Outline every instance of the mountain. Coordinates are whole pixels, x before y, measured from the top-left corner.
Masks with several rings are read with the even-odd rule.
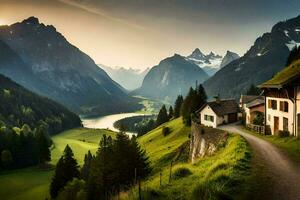
[[[185,95],[188,91],[191,86],[195,86],[196,82],[201,83],[207,79],[208,77],[204,70],[203,70],[195,64],[186,60],[183,56],[176,54],[173,56],[165,59],[161,61],[158,65],[151,68],[145,77],[142,84],[141,88],[133,92],[147,97],[164,100],[171,102],[180,94]]]
[[[222,68],[231,62],[241,57],[236,53],[229,51],[227,51],[226,54],[222,60],[221,65],[220,63],[220,68]]]
[[[192,53],[192,54],[186,57],[187,60],[197,65],[203,69],[209,76],[211,76],[217,72],[220,68],[220,65],[222,61],[222,56],[218,55],[214,54],[216,53],[210,52],[209,54],[205,55],[205,54],[201,52],[199,48],[196,48]]]
[[[63,35],[56,31],[55,27],[40,23],[38,19],[33,16],[21,22],[8,26],[0,26],[0,38],[3,49],[16,59],[9,59],[1,62],[5,62],[10,64],[2,64],[0,72],[29,89],[39,94],[50,98],[61,103],[77,113],[92,115],[130,111],[136,108],[136,102],[127,95],[126,91],[109,77],[105,71],[98,67],[90,57],[68,42]]]
[[[285,65],[290,52],[295,46],[300,45],[300,16],[286,21],[277,23],[272,29],[271,32],[265,33],[255,41],[254,45],[248,50],[244,56],[230,63],[217,72],[216,74],[204,83],[204,86],[208,95],[211,96],[219,94],[223,97],[238,97],[245,92],[249,88],[251,84],[258,85],[274,76],[278,71],[282,70]]]
[[[81,126],[81,121],[79,117],[61,105],[49,99],[35,94],[31,92],[4,76],[0,74],[0,129],[3,125],[9,127],[17,127],[21,128],[24,124],[28,124],[32,129],[37,127],[37,125],[41,123],[41,119],[42,120],[47,123],[50,134],[58,133],[64,130],[72,128]]]
[[[112,79],[118,83],[123,87],[128,90],[131,91],[140,87],[145,76],[149,71],[150,69],[148,68],[144,70],[139,70],[130,68],[128,69],[121,67],[115,67],[115,68],[107,66],[100,64],[98,64]]]

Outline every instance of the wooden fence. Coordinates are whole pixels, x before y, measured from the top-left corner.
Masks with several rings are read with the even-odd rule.
[[[256,132],[260,134],[264,134],[265,132],[265,128],[266,127],[252,124],[247,124],[247,128],[251,129],[251,130]]]

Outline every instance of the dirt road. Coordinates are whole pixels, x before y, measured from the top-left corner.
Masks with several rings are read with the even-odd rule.
[[[252,172],[256,174],[256,178],[252,182],[257,188],[251,193],[252,199],[256,199],[295,200],[300,200],[300,164],[295,162],[287,156],[288,155],[272,144],[260,138],[250,134],[243,130],[241,126],[235,125],[228,125],[220,127],[220,128],[229,132],[240,134],[242,136],[247,140],[253,150],[253,157],[252,161],[254,168]]]

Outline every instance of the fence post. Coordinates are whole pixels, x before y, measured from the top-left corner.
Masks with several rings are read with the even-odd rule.
[[[172,170],[173,161],[171,161],[170,169],[169,178],[169,184],[171,182]]]

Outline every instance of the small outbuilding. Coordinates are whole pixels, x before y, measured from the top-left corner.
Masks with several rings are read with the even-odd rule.
[[[208,102],[204,105],[197,111],[197,115],[199,116],[200,122],[202,125],[215,128],[220,125],[224,124],[231,123],[238,121],[238,115],[240,111],[239,106],[235,100],[234,99],[222,100],[218,98],[217,97],[215,101]]]

